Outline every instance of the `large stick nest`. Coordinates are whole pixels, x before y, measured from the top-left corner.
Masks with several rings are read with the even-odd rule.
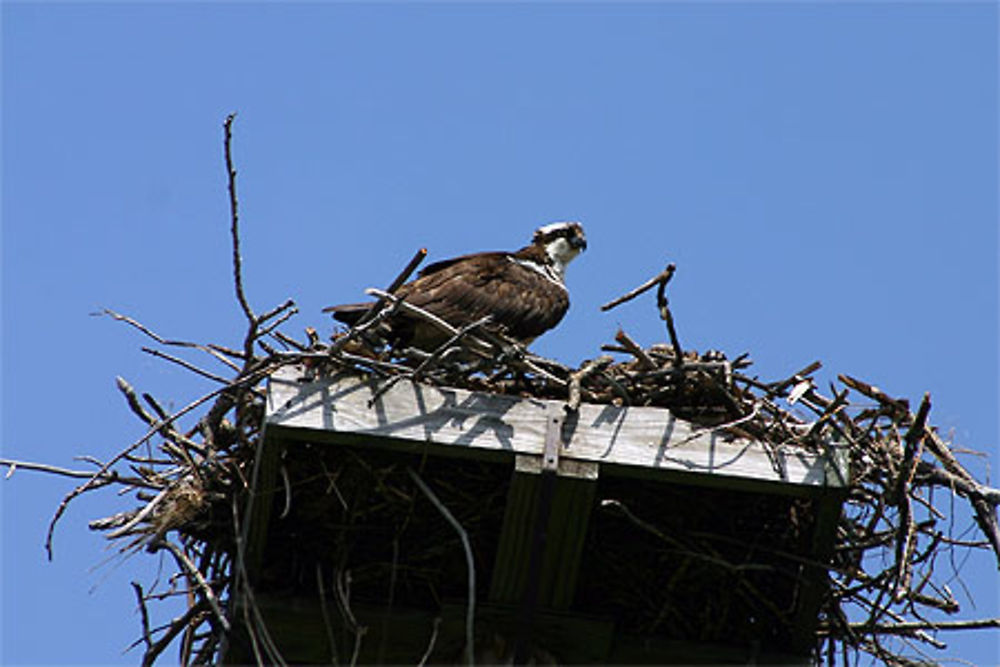
[[[213,662],[235,624],[247,626],[258,662],[282,662],[260,615],[253,610],[254,593],[243,567],[243,523],[255,455],[261,442],[265,380],[278,369],[289,364],[307,364],[318,372],[347,369],[374,377],[385,389],[402,379],[477,390],[566,400],[569,410],[586,402],[663,407],[705,428],[719,428],[778,447],[798,447],[820,452],[835,442],[849,451],[851,478],[830,561],[823,563],[830,583],[815,636],[815,655],[834,663],[871,655],[888,664],[906,664],[929,647],[942,649],[941,630],[1000,626],[1000,619],[946,623],[928,620],[936,611],[954,615],[961,608],[949,585],[964,551],[990,549],[1000,560],[1000,540],[996,512],[1000,492],[975,480],[929,420],[930,398],[925,394],[916,407],[852,376],[840,375],[825,395],[812,377],[821,365],[815,362],[789,377],[767,382],[751,374],[749,358],[681,350],[665,295],[673,265],[625,298],[657,287],[657,307],[671,342],[642,349],[623,331],[593,359],[573,368],[535,355],[481,323],[460,330],[440,322],[452,338],[433,353],[392,348],[378,336],[378,323],[403,307],[428,320],[391,294],[416,267],[417,257],[378,298],[367,318],[326,344],[311,330],[299,341],[278,330],[297,310],[291,301],[260,315],[252,310],[242,288],[234,169],[229,155],[231,116],[225,124],[237,300],[246,316],[247,330],[239,348],[166,339],[129,317],[106,311],[159,343],[151,353],[218,382],[219,387],[172,413],[119,378],[118,385],[132,411],[145,423],[145,434],[90,472],[8,461],[3,463],[85,478],[60,504],[49,533],[70,502],[81,494],[110,487],[132,491],[138,503],[119,514],[90,522],[128,553],[169,553],[178,570],[165,591],[134,586],[142,620],[143,664],[151,664],[173,643],[183,664]],[[289,461],[283,474],[301,498],[314,486],[329,506],[304,504],[293,509],[322,527],[281,568],[288,582],[325,593],[351,627],[350,588],[405,601],[429,589],[443,597],[466,594],[452,573],[465,571],[440,549],[458,540],[443,518],[420,527],[428,539],[411,547],[400,568],[399,540],[422,495],[405,471],[417,468],[440,492],[444,506],[486,487],[496,474],[473,463],[451,462],[445,474],[420,461],[363,460],[347,451],[336,461],[307,450]],[[649,578],[658,580],[656,548],[725,561],[725,553],[709,542],[679,544],[668,521],[640,515],[609,494],[601,509],[625,517],[649,536]],[[624,596],[623,605],[635,609],[631,630],[654,633],[668,620],[697,619],[683,609],[666,613],[643,599],[649,590],[582,591],[582,597]],[[456,516],[471,535],[495,535],[504,502],[489,492],[476,498],[481,510]],[[172,594],[186,596],[187,611],[157,627],[149,621],[154,602]],[[204,353],[231,372],[229,379],[165,352],[164,347]],[[953,524],[956,497],[968,506],[976,525],[958,538]],[[606,568],[636,566],[637,551],[602,554]],[[343,555],[327,571],[317,568],[312,552]],[[489,552],[493,547],[484,536],[473,550]],[[349,663],[351,650],[343,650],[339,660]],[[355,626],[356,641],[365,634]]]

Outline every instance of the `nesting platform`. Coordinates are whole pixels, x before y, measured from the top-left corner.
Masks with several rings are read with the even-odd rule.
[[[278,648],[289,663],[349,663],[356,649],[359,663],[459,663],[463,660],[470,585],[461,537],[411,479],[417,474],[466,531],[475,565],[475,640],[477,663],[513,659],[540,664],[802,662],[814,647],[818,609],[827,589],[826,570],[848,478],[846,453],[832,445],[819,453],[742,438],[722,429],[691,424],[665,409],[583,403],[574,411],[559,401],[437,387],[400,380],[381,393],[379,380],[348,371],[319,377],[304,367],[290,366],[271,376],[267,396],[265,436],[255,466],[254,492],[245,539],[246,566],[260,611]],[[237,633],[227,652],[227,662],[247,661],[250,649]]]

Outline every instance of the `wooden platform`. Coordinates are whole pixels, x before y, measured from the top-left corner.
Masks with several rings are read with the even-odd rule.
[[[308,382],[302,369],[288,368],[272,377],[268,393],[267,418],[268,436],[282,439],[311,438],[349,442],[361,439],[372,445],[417,449],[430,445],[441,454],[457,454],[460,449],[535,457],[540,461],[544,451],[548,425],[553,418],[562,418],[558,441],[559,472],[570,476],[595,474],[592,467],[574,468],[572,462],[618,468],[621,474],[697,475],[702,483],[712,483],[710,477],[724,478],[718,482],[748,488],[761,488],[760,484],[778,484],[771,491],[809,495],[814,488],[845,487],[847,479],[846,458],[835,449],[831,455],[811,453],[797,448],[767,446],[759,442],[731,437],[715,429],[697,427],[660,408],[582,404],[576,414],[566,414],[563,401],[530,399],[399,382],[369,407],[377,383],[347,373]]]
[[[265,438],[256,463],[245,540],[250,581],[263,582],[256,601],[274,623],[277,642],[290,662],[323,662],[330,628],[315,622],[318,597],[266,588],[274,579],[275,540],[296,539],[274,516],[286,512],[291,493],[285,468],[293,457],[319,457],[305,468],[326,467],[321,456],[343,451],[373,470],[391,461],[438,460],[439,488],[451,487],[463,465],[488,466],[491,489],[474,487],[447,499],[454,513],[464,512],[461,498],[498,497],[503,505],[471,533],[480,563],[477,645],[498,633],[521,648],[542,646],[561,662],[669,663],[801,661],[809,654],[818,607],[825,589],[825,569],[848,476],[846,454],[836,446],[818,454],[744,439],[682,421],[665,409],[584,404],[573,413],[560,401],[506,396],[400,381],[372,402],[378,386],[372,379],[346,373],[315,379],[305,368],[287,367],[271,378],[267,397]],[[378,620],[386,639],[366,644],[359,662],[417,662],[435,617],[444,618],[432,662],[453,661],[463,642],[461,614],[465,590],[459,584],[441,606],[405,605],[387,609],[359,600],[358,614]],[[611,598],[630,585],[668,592],[654,600],[667,620],[672,613],[685,632],[638,632],[628,609]],[[730,580],[751,590],[771,584],[781,588],[757,610],[746,611],[744,599],[729,604]],[[714,524],[723,533],[709,558],[684,551]],[[453,544],[445,582],[462,581],[461,548]],[[644,526],[642,519],[617,513],[618,501],[657,521],[660,528]],[[782,620],[782,627],[744,628],[749,615]],[[800,525],[795,539],[780,544],[789,512]],[[236,663],[250,657],[235,641],[225,659]],[[712,559],[729,564],[720,577],[712,575]],[[314,622],[297,621],[307,608]],[[674,544],[658,556],[664,540]],[[618,582],[620,576],[649,579]],[[321,517],[338,508],[331,502]],[[775,571],[757,576],[753,569]],[[669,595],[684,599],[674,606]]]

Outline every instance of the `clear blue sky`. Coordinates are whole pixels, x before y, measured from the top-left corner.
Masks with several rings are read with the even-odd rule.
[[[536,342],[535,350],[570,363],[595,355],[620,324],[645,345],[665,338],[650,298],[601,315],[597,306],[676,262],[671,298],[682,344],[752,355],[762,378],[778,378],[820,358],[825,379],[847,371],[916,402],[925,390],[933,395],[932,419],[960,445],[990,453],[977,469],[998,468],[997,7],[994,3],[482,4],[6,4],[2,7],[2,455],[71,466],[80,453],[106,458],[143,432],[115,390],[115,374],[178,408],[210,386],[139,351],[147,341],[125,326],[89,314],[105,306],[132,315],[166,336],[232,344],[240,338],[243,320],[232,296],[220,123],[235,109],[247,292],[259,310],[293,297],[303,310],[288,331],[330,326],[318,310],[329,303],[357,300],[366,286],[385,285],[419,246],[428,246],[432,259],[483,249],[517,248],[543,222],[582,219],[591,247],[568,271],[573,306],[562,326]],[[56,534],[54,563],[46,563],[43,544],[47,520],[72,482],[21,471],[0,485],[2,509],[2,663],[136,663],[140,655],[121,653],[140,630],[129,581],[151,582],[158,567],[145,556],[119,563],[85,522],[130,507],[129,500],[99,493],[74,503]],[[975,616],[998,615],[996,566],[987,555],[968,561],[962,579],[976,595]],[[997,632],[945,635],[950,655],[983,665],[1000,663]]]

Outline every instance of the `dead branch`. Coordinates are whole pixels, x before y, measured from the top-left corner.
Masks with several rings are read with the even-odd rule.
[[[167,420],[154,426],[139,439],[127,447],[107,462],[103,464],[99,470],[91,475],[90,479],[82,485],[77,487],[66,496],[60,504],[50,522],[45,545],[49,560],[53,558],[52,541],[55,527],[70,502],[81,494],[105,484],[110,483],[108,479],[110,468],[120,460],[146,442],[158,432],[161,427],[174,423],[178,419],[214,397],[221,393],[226,388],[220,388],[201,397],[186,406]]]
[[[665,289],[667,284],[674,273],[672,264],[667,267],[658,284],[657,295],[657,305],[661,319],[665,322],[669,338],[674,351],[674,366],[679,367],[683,365],[683,352],[674,326],[673,317],[668,305],[668,301],[665,294]]]
[[[159,655],[171,644],[176,637],[188,627],[193,620],[206,610],[207,604],[203,602],[188,608],[185,613],[171,622],[166,631],[151,647],[146,650],[141,663],[143,667],[148,667],[154,664]]]
[[[131,585],[135,593],[139,610],[141,615],[141,619],[143,634],[142,638],[146,646],[147,652],[152,648],[153,644],[150,631],[150,627],[148,611],[142,587],[138,582],[132,581]]]
[[[566,408],[571,411],[577,411],[582,401],[582,390],[581,386],[583,382],[595,373],[601,372],[609,366],[613,362],[613,358],[609,356],[601,356],[593,360],[585,362],[581,368],[570,375],[569,393]]]
[[[394,294],[406,281],[417,267],[423,261],[427,254],[427,248],[420,248],[414,255],[404,268],[390,284],[385,291],[388,294]],[[370,309],[361,317],[356,326],[363,325],[385,307],[388,300],[380,296]],[[323,308],[322,312],[331,312],[336,309],[336,306]]]
[[[140,348],[143,352],[178,365],[199,375],[206,378],[222,384],[228,384],[229,380],[220,376],[198,367],[182,359],[155,349],[144,346]]]
[[[123,322],[138,330],[162,345],[196,349],[206,353],[237,372],[240,368],[220,353],[225,348],[212,344],[204,345],[187,341],[170,339],[166,339],[132,318],[106,308],[101,312],[117,321]]]
[[[240,250],[238,202],[236,190],[236,179],[237,173],[233,164],[231,147],[232,141],[232,125],[236,117],[235,112],[228,115],[224,122],[224,156],[228,182],[229,202],[230,206],[233,273],[235,290],[237,300],[243,311],[252,330],[256,328],[258,321],[244,293],[242,274],[242,260]]]
[[[607,311],[635,298],[645,292],[658,285],[665,285],[672,277],[677,267],[671,262],[663,271],[634,289],[623,295],[599,307],[601,311]]]
[[[218,599],[216,595],[200,570],[196,567],[182,550],[176,544],[162,539],[149,545],[153,552],[161,548],[168,550],[173,556],[180,567],[191,579],[211,609],[219,625],[227,632],[231,629],[228,618],[223,612]]]
[[[906,635],[922,630],[949,631],[979,629],[1000,628],[1000,618],[990,618],[973,620],[936,622],[925,621],[921,622],[903,622],[892,624],[881,624],[873,625],[862,623],[854,623],[849,626],[853,631],[873,634],[892,635]],[[821,627],[817,632],[825,636],[830,634],[830,627]]]
[[[640,367],[644,370],[653,370],[659,367],[655,364],[646,352],[623,330],[619,328],[615,336],[615,340],[620,343],[623,347],[639,361]]]
[[[432,631],[427,648],[424,654],[418,664],[418,667],[424,667],[429,659],[432,653],[436,643],[442,618],[439,616],[434,618]]]
[[[9,466],[5,477],[9,478],[19,469],[29,470],[73,478],[93,480],[95,474],[91,471],[75,470],[50,465],[4,458],[0,458],[0,466]],[[119,483],[127,485],[141,486],[147,488],[158,488],[140,478],[122,476],[116,471],[112,470],[99,474],[96,481],[107,484],[112,483]]]
[[[337,647],[326,598],[326,587],[323,579],[321,563],[317,562],[315,567],[317,582],[317,587],[320,598],[320,608],[330,650],[330,664],[335,665],[339,664]]]
[[[407,472],[423,493],[454,529],[458,534],[462,542],[466,557],[468,576],[468,584],[466,626],[465,664],[474,667],[474,626],[476,595],[476,581],[474,560],[467,532],[446,507],[412,468],[407,467]]]

